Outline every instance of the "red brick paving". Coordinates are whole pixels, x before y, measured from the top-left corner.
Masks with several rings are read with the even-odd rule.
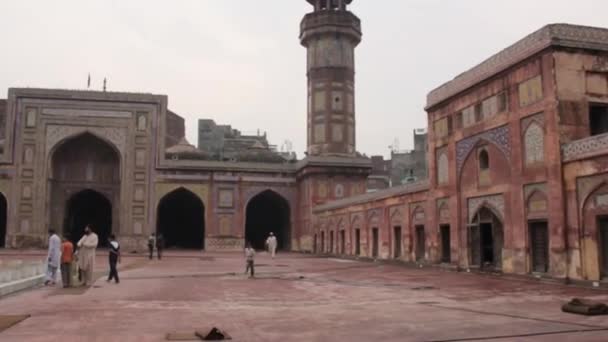
[[[293,254],[280,254],[274,261],[266,255],[257,255],[257,279],[251,280],[244,275],[244,261],[240,254],[171,252],[162,260],[147,261],[142,257],[126,256],[121,267],[136,267],[121,273],[122,282],[118,285],[106,283],[103,278],[82,295],[56,288],[41,288],[0,299],[0,314],[32,314],[30,318],[0,334],[1,341],[163,341],[167,332],[190,332],[196,328],[215,325],[229,332],[236,341],[438,341],[451,340],[520,341],[608,341],[608,316],[588,317],[565,314],[560,311],[561,304],[572,297],[583,297],[608,302],[608,295],[606,291],[443,271],[435,269],[416,269],[393,265],[318,258]],[[100,272],[107,268],[105,254],[100,253],[98,264]],[[16,257],[3,254],[3,258]],[[38,258],[35,254],[26,258]]]

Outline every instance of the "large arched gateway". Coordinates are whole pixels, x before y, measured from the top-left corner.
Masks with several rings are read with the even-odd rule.
[[[266,239],[272,231],[276,235],[278,243],[278,249],[287,250],[290,248],[291,231],[290,214],[290,207],[288,201],[273,191],[268,190],[261,193],[252,198],[247,205],[246,210],[246,218],[245,233],[246,241],[250,242],[255,249],[264,249]]]
[[[100,245],[106,244],[109,235],[117,225],[120,191],[120,158],[118,153],[112,146],[101,139],[89,133],[83,133],[64,142],[52,152],[51,197],[51,227],[60,230],[73,241],[77,241],[81,237],[86,225],[91,224],[99,237]]]
[[[204,217],[205,213],[204,204],[198,196],[184,188],[180,188],[162,197],[159,203],[157,213],[157,234],[162,234],[166,247],[173,247],[191,249],[204,249],[205,227],[205,221]]]

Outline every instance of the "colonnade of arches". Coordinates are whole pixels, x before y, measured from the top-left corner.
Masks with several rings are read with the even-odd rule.
[[[334,227],[321,229],[313,237],[313,252],[322,253],[361,256],[376,258],[383,257],[381,249],[384,248],[384,258],[399,259],[409,254],[408,260],[427,263],[429,240],[436,233],[430,233],[423,220],[416,220],[413,216],[409,226],[409,235],[406,231],[407,227],[401,224],[401,219],[391,220],[389,224],[384,225],[378,220],[370,219],[366,224],[362,224],[361,220],[355,218],[348,228],[340,224]],[[504,243],[503,220],[487,206],[483,206],[478,209],[471,222],[466,226],[467,232],[467,240],[466,245],[470,266],[490,270],[498,270],[502,268],[502,256]],[[451,249],[452,240],[458,234],[452,234],[449,224],[439,224],[437,231],[438,239],[438,262],[452,262]]]

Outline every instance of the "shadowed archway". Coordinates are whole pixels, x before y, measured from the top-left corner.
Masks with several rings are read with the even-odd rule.
[[[75,194],[68,200],[63,232],[64,236],[68,236],[72,242],[76,242],[83,236],[86,225],[91,225],[94,232],[98,235],[99,241],[99,246],[106,246],[109,236],[112,231],[112,204],[105,196],[93,190],[87,189]]]
[[[477,212],[470,227],[470,242],[471,264],[489,270],[502,270],[502,254],[504,242],[503,224],[499,217],[489,207],[482,206]]]
[[[248,203],[246,209],[246,216],[245,235],[246,241],[250,242],[255,249],[264,249],[266,239],[272,231],[277,239],[279,250],[290,250],[291,231],[290,222],[290,207],[288,201],[274,191],[268,190],[253,197]]]
[[[204,204],[197,195],[184,188],[180,188],[164,196],[159,203],[157,214],[157,234],[162,234],[166,248],[172,248],[195,249],[199,250],[204,249],[205,229],[205,222],[204,217],[205,213]]]
[[[0,194],[0,248],[4,248],[6,246],[7,220],[7,201],[5,197],[1,192]]]

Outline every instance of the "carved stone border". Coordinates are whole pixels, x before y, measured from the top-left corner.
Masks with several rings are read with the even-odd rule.
[[[472,198],[467,199],[468,217],[468,222],[472,222],[474,218],[474,215],[478,212],[480,208],[487,204],[499,215],[499,219],[504,220],[505,203],[503,194],[494,194],[496,195],[491,195]]]

